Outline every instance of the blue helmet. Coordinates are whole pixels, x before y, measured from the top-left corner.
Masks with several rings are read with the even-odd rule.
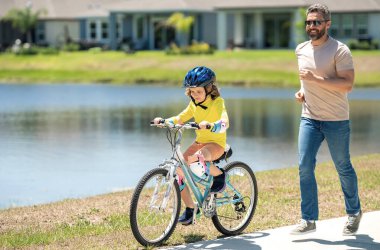
[[[183,83],[183,87],[187,88],[200,87],[204,87],[214,83],[216,78],[215,73],[210,69],[204,66],[200,66],[194,68],[187,73],[184,79]]]

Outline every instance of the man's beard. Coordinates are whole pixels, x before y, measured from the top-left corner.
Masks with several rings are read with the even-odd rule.
[[[316,33],[311,34],[310,32],[313,30],[308,30],[307,33],[310,39],[314,41],[320,39],[323,35],[324,37],[324,35],[326,31],[327,30],[323,29],[320,31],[315,29]]]

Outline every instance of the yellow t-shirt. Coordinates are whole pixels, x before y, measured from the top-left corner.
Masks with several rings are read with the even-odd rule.
[[[201,105],[207,107],[207,109],[197,106],[191,101],[186,108],[177,116],[172,118],[176,124],[180,121],[184,123],[193,118],[196,123],[199,123],[203,121],[206,121],[210,123],[213,123],[223,118],[228,123],[228,115],[225,106],[223,98],[217,97],[214,101],[209,95]],[[226,144],[226,132],[220,133],[214,133],[209,130],[203,129],[201,130],[196,130],[196,141],[200,143],[209,143],[213,142],[218,144],[225,148]]]

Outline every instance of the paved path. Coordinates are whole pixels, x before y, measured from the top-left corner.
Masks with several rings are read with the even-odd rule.
[[[262,249],[267,250],[332,250],[380,250],[380,210],[363,214],[359,230],[355,236],[343,236],[342,232],[346,217],[317,221],[317,228],[316,232],[304,235],[289,235],[290,231],[294,228],[295,225],[241,235],[234,237],[228,237],[215,240],[203,241],[195,243],[168,248],[164,249],[184,249],[188,250],[193,249],[219,249],[256,250]]]

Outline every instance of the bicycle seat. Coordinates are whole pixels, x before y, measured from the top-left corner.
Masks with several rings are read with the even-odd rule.
[[[221,156],[217,159],[212,162],[216,164],[218,163],[222,160],[228,161],[226,160],[229,158],[230,158],[233,152],[232,149],[229,145],[227,145],[225,150],[222,156]]]

